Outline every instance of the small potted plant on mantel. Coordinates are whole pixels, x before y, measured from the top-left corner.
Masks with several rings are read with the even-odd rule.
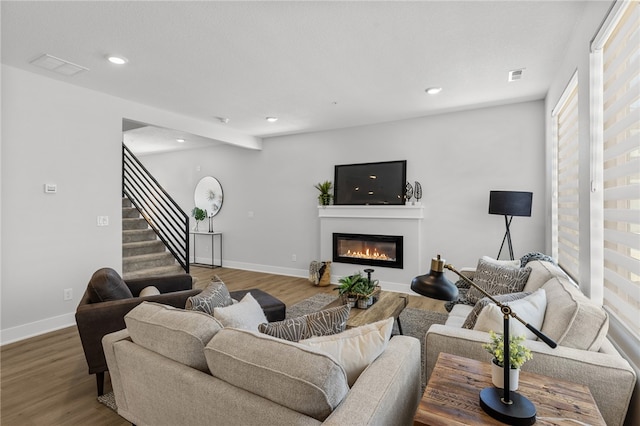
[[[524,335],[519,336],[510,336],[509,340],[510,376],[509,375],[510,390],[515,391],[518,387],[520,368],[524,363],[532,358],[532,354],[530,350],[521,343],[525,341]],[[494,385],[499,388],[504,388],[504,335],[490,331],[490,342],[481,346],[494,357],[491,364],[492,370],[492,380]]]
[[[331,200],[333,196],[330,192],[332,189],[332,181],[326,181],[321,183],[316,184],[314,187],[319,190],[320,194],[318,196],[318,201],[321,206],[326,206],[330,205]]]

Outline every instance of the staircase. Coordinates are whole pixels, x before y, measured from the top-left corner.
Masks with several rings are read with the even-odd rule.
[[[154,230],[150,228],[145,219],[141,217],[137,209],[133,207],[129,199],[125,197],[122,201],[122,233],[123,279],[129,279],[153,276],[180,274],[185,273],[185,271],[166,248],[163,242],[159,240]]]

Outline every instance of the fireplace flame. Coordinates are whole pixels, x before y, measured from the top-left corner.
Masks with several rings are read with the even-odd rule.
[[[396,261],[384,253],[379,253],[376,248],[372,252],[368,247],[364,252],[360,251],[355,251],[347,250],[346,254],[342,254],[341,256],[354,258],[365,259],[377,260],[386,261]]]

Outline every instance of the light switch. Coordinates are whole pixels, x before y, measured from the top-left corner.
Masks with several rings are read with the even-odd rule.
[[[97,216],[97,226],[108,226],[109,224],[109,217],[107,216]]]
[[[44,183],[44,192],[49,194],[53,194],[57,193],[57,185],[55,184],[46,183],[45,185]]]

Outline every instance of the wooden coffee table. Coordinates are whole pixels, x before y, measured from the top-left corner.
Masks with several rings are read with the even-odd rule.
[[[399,293],[386,291],[381,291],[378,296],[378,301],[366,309],[360,309],[356,307],[351,308],[350,315],[346,325],[349,328],[357,327],[393,317],[397,323],[400,334],[403,334],[399,316],[407,304],[407,297],[403,293]],[[344,304],[339,296],[338,298],[321,309],[325,309],[339,306]]]
[[[504,425],[483,411],[479,403],[479,394],[481,389],[492,386],[490,366],[488,362],[482,362],[445,353],[440,354],[414,418],[414,425]],[[569,425],[574,426],[578,424],[606,425],[587,386],[573,383],[537,374],[521,371],[519,381],[519,388],[517,392],[528,398],[536,408],[537,425]]]

